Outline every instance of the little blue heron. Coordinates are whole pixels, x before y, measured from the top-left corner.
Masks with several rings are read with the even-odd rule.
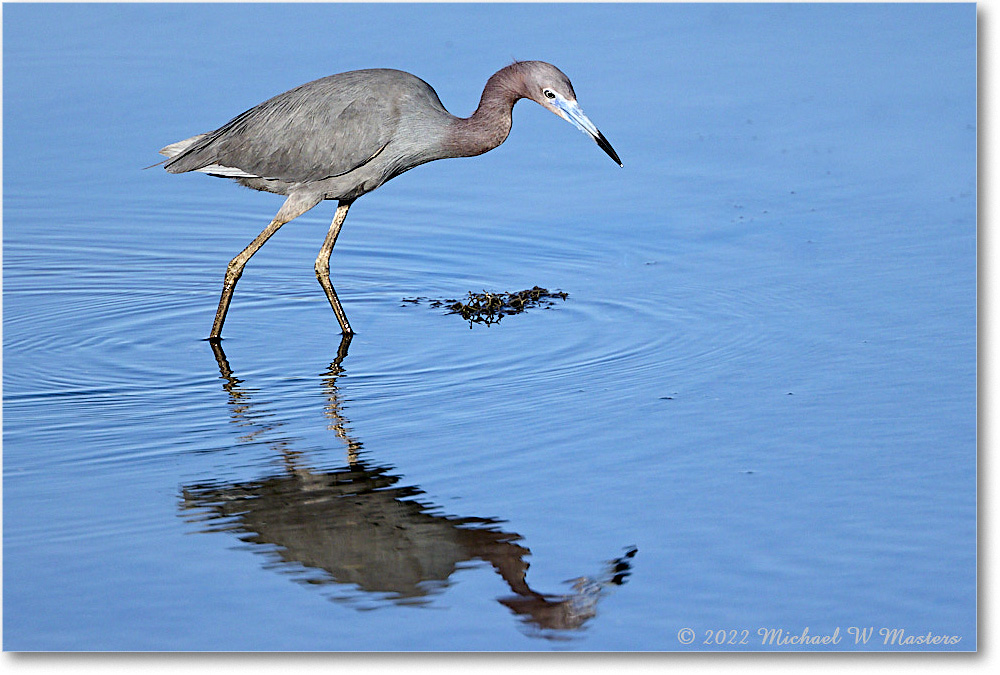
[[[571,82],[556,66],[540,61],[514,62],[489,78],[476,111],[468,118],[454,117],[444,108],[432,86],[410,73],[389,69],[358,70],[329,76],[301,85],[251,108],[216,130],[168,145],[159,152],[167,157],[164,168],[173,174],[194,171],[231,179],[249,188],[285,195],[287,199],[269,225],[229,263],[210,339],[218,341],[236,284],[247,262],[281,226],[325,200],[339,200],[335,216],[315,263],[315,271],[346,337],[354,334],[329,278],[329,258],[352,201],[404,172],[432,160],[480,155],[502,144],[512,127],[512,107],[521,98],[531,99],[588,134],[621,167],[621,161],[611,145],[579,107]]]

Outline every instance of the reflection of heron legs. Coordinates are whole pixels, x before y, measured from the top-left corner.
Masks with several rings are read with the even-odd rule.
[[[340,369],[342,361],[345,359],[348,353],[348,349],[353,338],[353,333],[347,333],[342,336],[341,343],[338,349],[338,353],[336,359],[331,364],[331,369]]]
[[[227,268],[223,290],[209,340],[217,340],[221,338],[221,332],[236,284],[241,276],[247,262],[281,226],[307,211],[317,204],[322,199],[309,195],[291,194],[287,199],[271,222],[244,250],[231,260]]]
[[[210,343],[222,376],[231,386],[239,383],[234,377],[225,353],[220,343],[213,340]]]
[[[329,262],[334,246],[351,204],[351,201],[340,201],[330,228],[316,260],[314,268],[318,279],[325,292],[345,335],[353,334],[345,313],[331,283],[329,275]]]
[[[337,379],[344,371],[342,364],[348,353],[348,349],[354,335],[348,333],[344,333],[341,338],[341,343],[336,357],[323,377],[324,388],[327,398],[327,404],[325,408],[325,416],[330,419],[328,429],[335,431],[337,435],[346,445],[348,463],[352,467],[358,463],[362,443],[350,435],[347,428],[348,421],[342,416],[342,408],[336,384]]]

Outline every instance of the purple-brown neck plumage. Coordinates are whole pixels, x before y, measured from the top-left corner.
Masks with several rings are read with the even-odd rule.
[[[516,101],[527,96],[522,63],[514,63],[495,73],[486,84],[477,110],[468,118],[455,118],[449,130],[446,143],[449,151],[454,152],[454,156],[472,156],[484,153],[497,147],[505,141],[511,129],[512,123],[512,109]]]

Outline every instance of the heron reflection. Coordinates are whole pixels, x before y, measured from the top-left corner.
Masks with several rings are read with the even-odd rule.
[[[568,593],[547,595],[531,588],[526,578],[529,550],[520,543],[521,535],[504,530],[499,519],[444,515],[419,487],[403,485],[401,476],[371,460],[360,442],[351,435],[337,388],[351,336],[344,336],[337,357],[322,378],[329,427],[346,447],[346,464],[334,469],[315,468],[306,453],[295,450],[287,438],[270,443],[282,461],[272,476],[237,482],[204,482],[183,487],[183,507],[193,519],[207,523],[207,531],[230,531],[306,583],[340,591],[332,596],[377,605],[382,603],[421,604],[448,585],[449,577],[459,568],[484,560],[504,581],[513,594],[497,599],[533,629],[576,630],[596,615],[598,602],[608,589],[622,584],[630,573],[633,547],[594,575],[576,579]],[[212,343],[229,401],[231,421],[246,429],[240,442],[258,442],[261,434],[282,424],[253,400],[255,393],[234,375],[220,344]],[[348,585],[360,593],[345,590]]]

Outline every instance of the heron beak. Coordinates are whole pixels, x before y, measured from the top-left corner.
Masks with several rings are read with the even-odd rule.
[[[559,115],[592,138],[619,166],[623,166],[622,162],[609,142],[584,113],[576,102],[557,96],[558,97],[549,101]]]

